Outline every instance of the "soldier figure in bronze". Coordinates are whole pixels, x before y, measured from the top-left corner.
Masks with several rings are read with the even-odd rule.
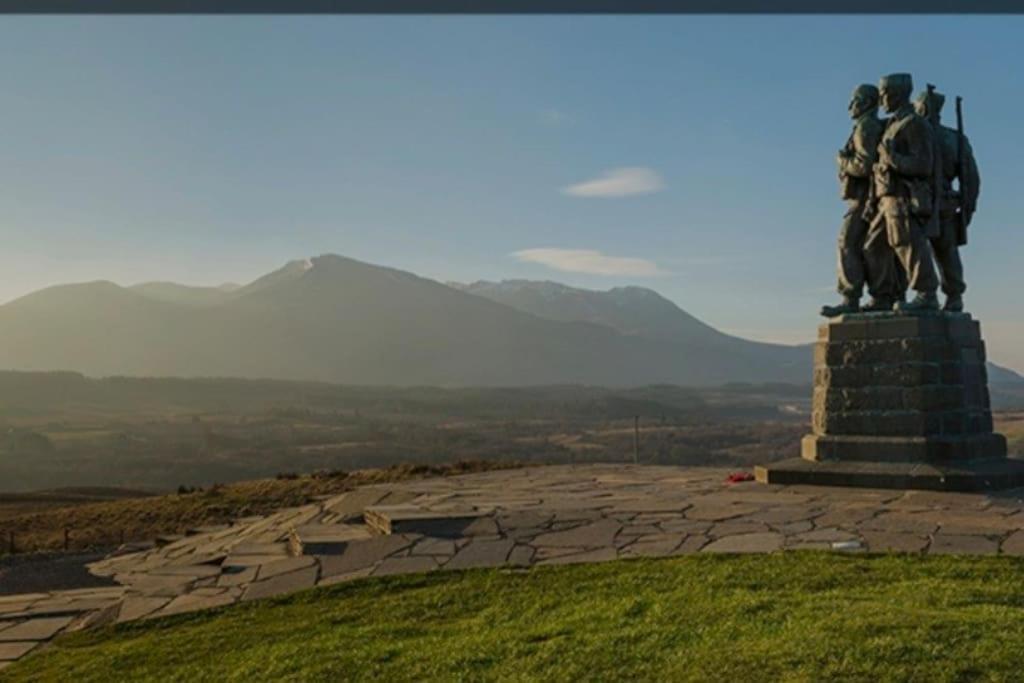
[[[909,287],[917,293],[911,302],[897,301],[895,309],[905,311],[938,310],[937,291],[939,283],[934,264],[930,238],[938,236],[939,229],[934,182],[936,157],[935,140],[931,124],[915,112],[910,100],[913,88],[911,74],[899,73],[883,77],[879,85],[881,104],[891,116],[887,120],[873,169],[874,191],[877,203],[868,238],[869,246],[883,232],[904,270]]]
[[[872,169],[878,158],[878,148],[883,131],[883,123],[878,119],[879,91],[874,85],[862,84],[854,89],[847,109],[854,122],[853,129],[847,142],[837,155],[841,196],[847,206],[839,235],[838,254],[838,291],[842,298],[840,304],[822,306],[822,316],[833,317],[861,310],[859,303],[866,283],[871,299],[864,310],[890,310],[894,302],[892,287],[895,262],[892,251],[885,240],[876,240],[870,245],[866,244],[869,227],[867,217],[871,197]]]
[[[941,278],[942,289],[946,297],[944,311],[959,312],[963,310],[963,294],[966,288],[959,248],[967,242],[966,230],[976,209],[980,188],[980,177],[974,155],[968,140],[962,131],[962,121],[958,121],[958,129],[942,126],[940,115],[946,98],[942,95],[933,91],[920,93],[914,104],[916,112],[930,122],[937,137],[937,146],[941,154],[939,185],[939,233],[930,239]],[[956,190],[953,185],[954,179],[958,181]]]

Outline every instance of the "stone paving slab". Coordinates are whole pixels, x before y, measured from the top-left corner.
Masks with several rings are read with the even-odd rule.
[[[933,554],[958,554],[981,555],[993,555],[998,553],[1000,544],[997,538],[975,535],[966,535],[939,533],[932,537],[929,552]]]
[[[381,536],[365,542],[347,547],[341,555],[333,556],[322,556],[318,558],[322,569],[323,576],[327,577],[340,574],[345,574],[369,568],[388,557],[412,545],[412,541],[408,538],[403,536]]]
[[[917,553],[922,551],[928,546],[930,539],[926,536],[904,533],[880,531],[863,531],[860,536],[865,542],[869,551],[874,552],[884,552]]]
[[[505,564],[515,544],[514,540],[506,538],[494,540],[473,540],[456,553],[444,566],[448,569],[462,569],[476,567],[496,567]]]
[[[313,587],[316,583],[320,568],[314,565],[303,569],[279,575],[264,581],[258,581],[248,585],[241,597],[245,600],[250,600],[281,595]]]
[[[227,592],[215,595],[199,594],[195,592],[179,596],[170,601],[166,606],[146,616],[146,618],[155,618],[224,606],[232,604],[237,600],[241,593],[240,589],[234,589],[234,592]],[[255,586],[261,584],[251,584]]]
[[[220,566],[225,567],[241,568],[253,567],[258,568],[265,564],[279,561],[288,557],[288,554],[272,554],[268,555],[233,555],[227,556]]]
[[[753,533],[744,533],[723,537],[702,548],[702,552],[719,553],[764,553],[773,552],[781,549],[785,538],[782,534],[775,532],[757,532]]]
[[[608,561],[618,557],[615,549],[606,547],[563,555],[561,555],[540,561],[538,564],[545,565],[580,564],[584,563]]]
[[[0,619],[5,618],[7,614],[23,613],[34,604],[38,600],[28,600],[30,601],[13,602],[7,603],[4,605],[0,605]]]
[[[449,557],[455,554],[458,547],[456,539],[446,539],[425,537],[417,542],[411,551],[411,555],[427,555]]]
[[[619,554],[624,557],[660,557],[671,556],[684,542],[687,536],[680,534],[668,534],[657,536],[647,536],[626,545],[620,549]]]
[[[0,630],[0,642],[23,641],[40,641],[50,639],[73,621],[73,617],[43,617],[45,618],[30,619],[7,627]]]
[[[449,511],[415,505],[381,505],[369,507],[364,511],[364,520],[371,531],[383,534],[413,533],[438,537],[455,537],[466,535],[467,529],[483,515],[475,510],[453,510]]]
[[[386,576],[390,575],[426,572],[436,570],[439,566],[438,562],[433,556],[405,556],[401,557],[393,557],[385,559],[373,569],[372,576]]]
[[[21,603],[23,602],[37,600],[49,597],[50,593],[24,593],[20,594],[8,595],[0,596],[0,608],[1,608],[12,603]]]
[[[171,602],[171,598],[147,597],[128,597],[122,604],[117,618],[117,622],[131,621],[143,618],[159,610]]]
[[[316,558],[311,556],[301,556],[283,559],[265,564],[259,567],[256,580],[263,581],[280,575],[289,573],[312,566],[317,564]]]
[[[614,520],[604,519],[581,526],[574,527],[566,530],[541,535],[535,538],[532,545],[537,546],[605,547],[611,546],[616,535],[622,528],[622,524]]]
[[[0,662],[14,661],[62,629],[147,618],[216,607],[374,576],[477,567],[526,566],[707,553],[763,553],[815,548],[831,552],[881,552],[991,554],[1024,556],[1024,488],[994,494],[887,490],[806,485],[726,484],[727,469],[606,464],[536,467],[370,486],[269,515],[239,520],[226,528],[194,529],[187,535],[164,539],[164,544],[129,547],[89,567],[96,575],[114,578],[121,586],[0,597]],[[394,516],[375,530],[363,522],[368,507]]]
[[[14,642],[12,643],[0,643],[0,662],[8,662],[17,660],[27,654],[40,644],[37,642]]]
[[[224,572],[218,577],[217,584],[219,586],[228,587],[247,584],[255,581],[261,566],[252,566],[248,567],[226,567]]]

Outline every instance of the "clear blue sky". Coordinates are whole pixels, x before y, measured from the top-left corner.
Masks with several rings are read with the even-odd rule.
[[[445,280],[521,278],[552,279],[594,289],[629,284],[650,286],[721,329],[756,338],[796,342],[813,338],[818,306],[834,299],[834,247],[841,213],[833,157],[850,130],[845,108],[852,86],[901,69],[966,99],[967,124],[984,176],[981,203],[966,256],[969,309],[982,319],[993,359],[1024,371],[1024,306],[1019,265],[1024,251],[1024,133],[1020,123],[1024,106],[1024,17],[436,17],[7,17],[0,21],[0,302],[57,282],[109,279],[124,285],[153,279],[203,284],[247,281],[292,259],[331,251]],[[534,250],[597,250],[604,258]],[[625,167],[609,182],[586,183]]]

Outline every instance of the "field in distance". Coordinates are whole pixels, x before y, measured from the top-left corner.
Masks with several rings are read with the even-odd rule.
[[[627,461],[634,457],[634,416],[640,416],[640,462],[742,466],[791,455],[808,420],[809,387],[790,385],[730,385],[714,388],[689,388],[665,385],[626,389],[574,386],[522,388],[371,388],[312,383],[221,379],[90,379],[74,373],[0,373],[0,491],[24,492],[70,486],[113,487],[149,491],[167,491],[276,476],[281,473],[350,470],[404,463],[434,464],[466,460],[535,462]]]

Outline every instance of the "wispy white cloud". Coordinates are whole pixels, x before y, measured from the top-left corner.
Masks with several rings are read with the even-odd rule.
[[[559,271],[599,275],[645,277],[655,277],[669,274],[652,261],[640,258],[608,256],[596,250],[582,249],[534,248],[515,252],[511,255],[520,261],[540,264]]]
[[[613,198],[655,193],[665,188],[664,182],[660,175],[652,169],[645,167],[622,167],[609,170],[597,178],[571,185],[562,189],[563,193],[572,196],[590,198]]]

